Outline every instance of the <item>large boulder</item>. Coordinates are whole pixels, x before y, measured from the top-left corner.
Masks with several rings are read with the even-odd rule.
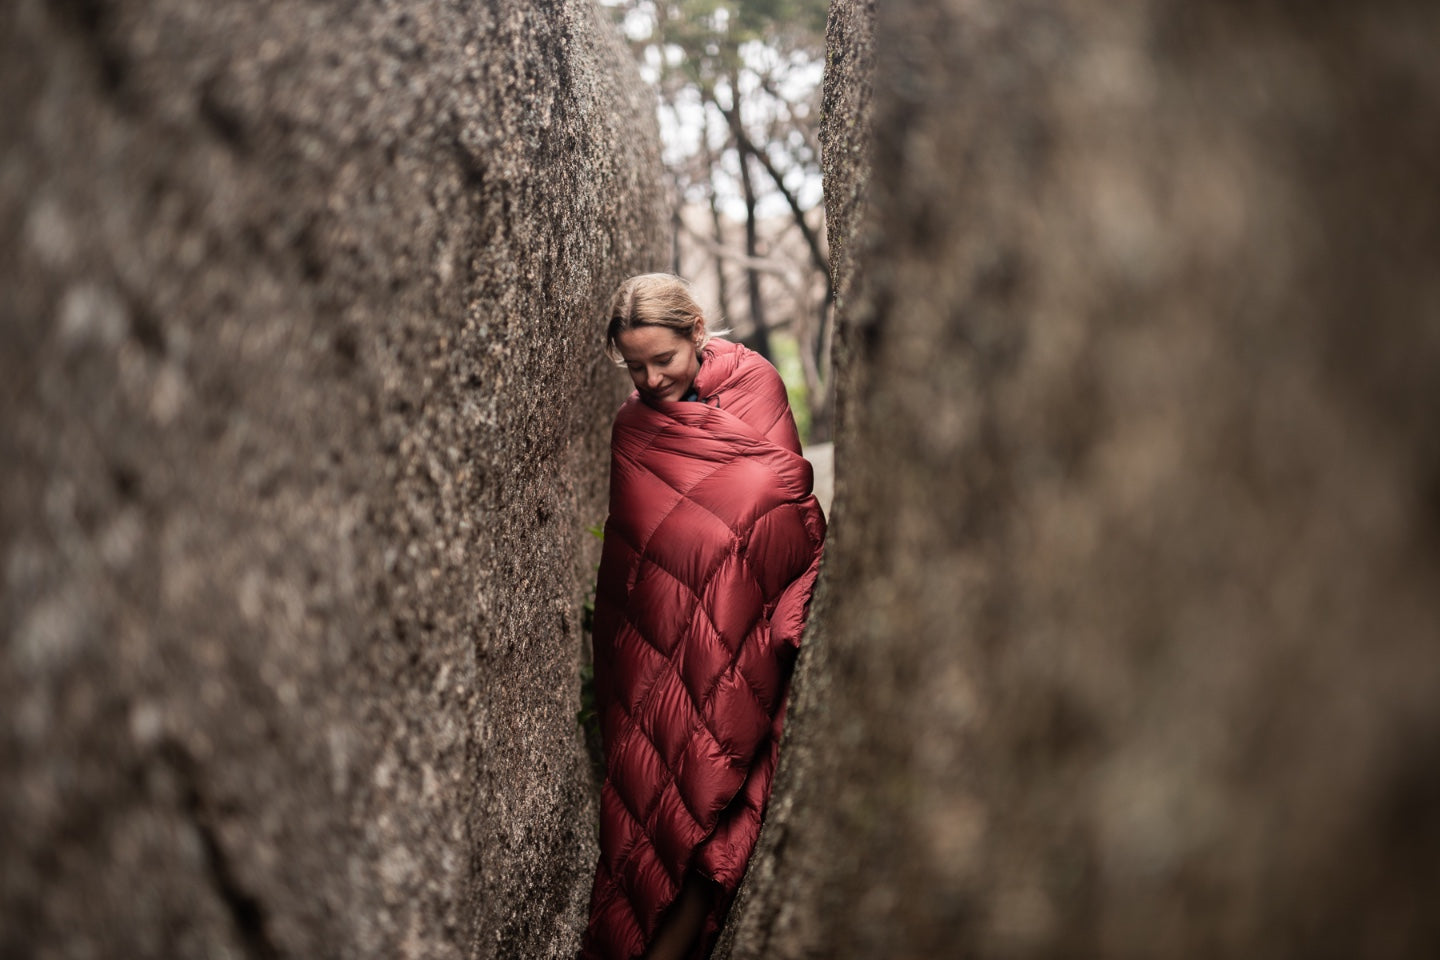
[[[599,327],[608,294],[623,276],[661,263],[660,169],[653,107],[630,58],[589,0],[491,3],[191,0],[16,0],[0,8],[0,464],[0,704],[0,957],[564,957],[576,949],[595,855],[593,789],[577,723],[582,607],[596,549],[585,528],[603,519],[606,429],[624,382],[599,356]]]
[[[1440,75],[1428,39],[1440,34],[1435,3],[1200,5],[1171,0],[1116,4],[836,0],[832,21],[875,23],[871,162],[826,164],[830,202],[869,192],[862,214],[843,211],[854,279],[842,312],[854,384],[836,440],[837,502],[819,606],[802,659],[770,824],[720,957],[1414,957],[1440,952],[1440,513],[1440,270]],[[852,106],[830,94],[827,148],[865,128]],[[831,67],[850,65],[857,46],[831,50]]]

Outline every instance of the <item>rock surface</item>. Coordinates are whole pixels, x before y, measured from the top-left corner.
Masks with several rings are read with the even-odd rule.
[[[600,357],[598,324],[614,284],[661,261],[658,141],[651,104],[627,54],[588,0],[489,3],[189,0],[18,0],[0,7],[0,282],[0,560],[5,584],[0,602],[0,957],[558,957],[574,954],[595,856],[591,787],[576,722],[581,611],[595,549],[584,528],[602,520],[607,426],[625,384]]]
[[[1428,3],[1207,5],[1158,0],[1120,5],[836,0],[831,33],[854,36],[874,14],[874,98],[827,87],[828,148],[872,111],[874,158],[827,160],[827,200],[847,205],[868,181],[869,207],[841,211],[854,277],[842,312],[852,384],[836,440],[837,499],[820,599],[803,658],[770,821],[718,958],[1425,956],[1440,950],[1440,645],[1440,432],[1440,271],[1440,73],[1422,38],[1440,35],[1440,8]],[[830,68],[853,69],[856,46],[830,51]]]

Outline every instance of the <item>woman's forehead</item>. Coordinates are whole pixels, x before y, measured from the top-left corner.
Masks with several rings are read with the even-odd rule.
[[[681,332],[669,327],[654,325],[643,325],[619,332],[616,337],[617,347],[627,361],[643,360],[670,351],[687,342],[686,336]]]

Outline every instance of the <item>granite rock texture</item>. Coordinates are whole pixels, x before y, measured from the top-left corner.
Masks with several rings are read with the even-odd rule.
[[[1146,957],[1412,957],[1440,951],[1440,589],[1440,271],[1440,70],[1424,39],[1440,35],[1440,9],[1430,3],[1202,5],[1163,0],[1117,4],[836,0],[831,22],[873,20],[873,93],[827,96],[828,147],[868,101],[874,152],[826,162],[828,201],[868,194],[868,205],[841,211],[854,274],[841,315],[856,380],[836,442],[837,497],[819,606],[803,658],[770,821],[719,958]]]
[[[589,0],[550,2],[134,0],[14,0],[0,10],[0,441],[0,703],[0,957],[563,957],[577,947],[595,854],[592,787],[577,724],[581,612],[597,546],[584,530],[603,519],[607,424],[625,386],[597,349],[606,297],[623,276],[662,264],[659,147],[652,103],[627,53]]]

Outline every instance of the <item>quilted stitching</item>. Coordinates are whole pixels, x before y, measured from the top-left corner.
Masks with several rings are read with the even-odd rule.
[[[737,345],[717,344],[702,369],[708,395],[727,400],[717,408],[688,403],[646,407],[634,396],[618,414],[613,438],[612,497],[596,610],[596,678],[607,757],[607,777],[602,793],[601,853],[584,950],[586,957],[628,957],[640,954],[688,868],[699,868],[722,885],[722,912],[738,883],[759,829],[759,817],[769,791],[783,715],[786,676],[816,572],[824,522],[809,490],[812,472],[800,453],[782,386],[770,365]]]

